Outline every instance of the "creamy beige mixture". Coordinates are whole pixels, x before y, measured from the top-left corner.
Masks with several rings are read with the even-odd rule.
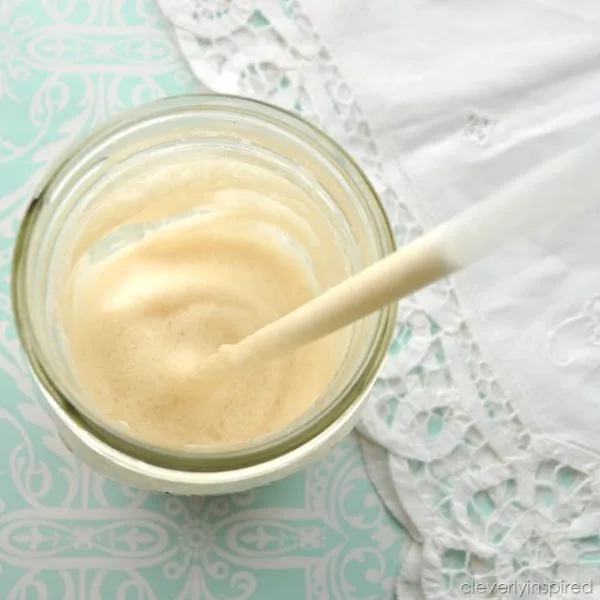
[[[173,447],[207,444],[245,442],[272,431],[299,417],[325,392],[343,359],[347,340],[344,334],[327,337],[277,361],[242,370],[230,368],[218,386],[201,384],[193,375],[223,344],[233,344],[305,302],[345,277],[345,260],[330,215],[298,185],[274,169],[262,167],[236,157],[212,155],[159,163],[111,189],[91,212],[72,250],[67,283],[61,298],[60,319],[84,401],[108,417],[126,425],[134,435],[153,443]]]

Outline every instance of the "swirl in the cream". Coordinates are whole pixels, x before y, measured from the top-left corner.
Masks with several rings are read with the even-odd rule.
[[[220,443],[246,442],[286,425],[306,411],[327,389],[343,357],[347,340],[343,334],[331,336],[276,361],[239,372],[232,369],[216,388],[185,384],[189,375],[224,344],[233,344],[304,303],[345,276],[344,257],[330,217],[305,190],[282,173],[231,155],[181,159],[147,169],[111,189],[97,204],[76,239],[61,304],[61,323],[84,403],[108,418],[125,424],[135,436],[160,445],[174,447]]]

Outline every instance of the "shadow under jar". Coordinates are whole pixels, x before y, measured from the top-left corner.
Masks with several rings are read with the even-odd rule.
[[[65,444],[95,469],[121,481],[150,490],[182,494],[219,494],[244,490],[285,477],[326,453],[351,430],[386,354],[394,328],[397,307],[391,306],[353,325],[344,358],[327,391],[303,415],[281,429],[243,444],[214,444],[179,450],[150,443],[106,416],[88,399],[69,358],[58,314],[58,298],[64,285],[70,247],[83,223],[89,220],[101,190],[117,183],[130,169],[142,169],[158,157],[168,161],[171,151],[225,152],[247,156],[266,168],[274,167],[304,190],[328,217],[345,252],[344,276],[352,275],[395,250],[394,240],[385,211],[364,174],[342,148],[317,129],[292,114],[263,103],[235,97],[212,95],[190,95],[153,102],[110,119],[71,149],[56,163],[30,204],[19,231],[13,261],[13,306],[20,340],[51,415]]]

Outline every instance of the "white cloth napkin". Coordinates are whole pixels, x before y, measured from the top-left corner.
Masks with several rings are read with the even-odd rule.
[[[594,580],[599,599],[598,569],[589,562],[600,558],[600,281],[600,209],[517,243],[451,280],[431,287],[402,303],[395,341],[360,425],[368,471],[391,512],[403,523],[416,542],[397,584],[399,598],[447,599],[474,595],[539,597],[545,593],[537,584],[553,585],[553,598],[581,595],[573,586]],[[594,0],[401,0],[158,0],[194,73],[213,91],[249,95],[283,105],[324,127],[357,157],[385,202],[400,244],[468,206],[553,154],[600,134],[600,4]]]
[[[560,149],[581,144],[600,133],[600,3],[587,2],[506,0],[483,3],[466,0],[452,2],[379,0],[367,4],[362,0],[303,0],[304,7],[363,110],[389,172],[402,169],[419,195],[418,212],[425,223],[437,222],[465,208]],[[600,452],[600,211],[593,212],[548,233],[518,244],[456,277],[456,285],[475,338],[507,390],[523,421],[531,427]],[[577,194],[577,181],[573,181],[573,195]]]

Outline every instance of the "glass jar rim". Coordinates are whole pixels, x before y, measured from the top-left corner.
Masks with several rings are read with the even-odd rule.
[[[305,444],[325,430],[353,408],[368,392],[384,360],[392,338],[397,312],[396,304],[383,309],[375,337],[360,369],[331,402],[304,421],[264,437],[262,441],[252,445],[240,444],[222,451],[218,445],[205,450],[183,452],[156,446],[126,435],[107,422],[98,420],[92,411],[87,410],[84,403],[72,398],[48,372],[39,350],[40,346],[32,319],[26,288],[28,269],[27,251],[48,191],[65,177],[72,160],[90,151],[122,130],[163,115],[170,115],[182,111],[204,109],[235,113],[242,112],[290,130],[308,143],[344,177],[350,177],[362,187],[364,194],[361,200],[372,212],[378,226],[381,244],[391,253],[395,248],[395,240],[387,214],[371,183],[352,157],[336,142],[319,129],[295,114],[267,103],[236,96],[205,94],[190,94],[160,99],[123,112],[96,127],[83,138],[65,150],[45,176],[27,209],[17,235],[12,264],[12,302],[17,332],[34,375],[54,400],[88,431],[115,449],[158,466],[183,470],[219,471],[258,464],[285,454]]]

